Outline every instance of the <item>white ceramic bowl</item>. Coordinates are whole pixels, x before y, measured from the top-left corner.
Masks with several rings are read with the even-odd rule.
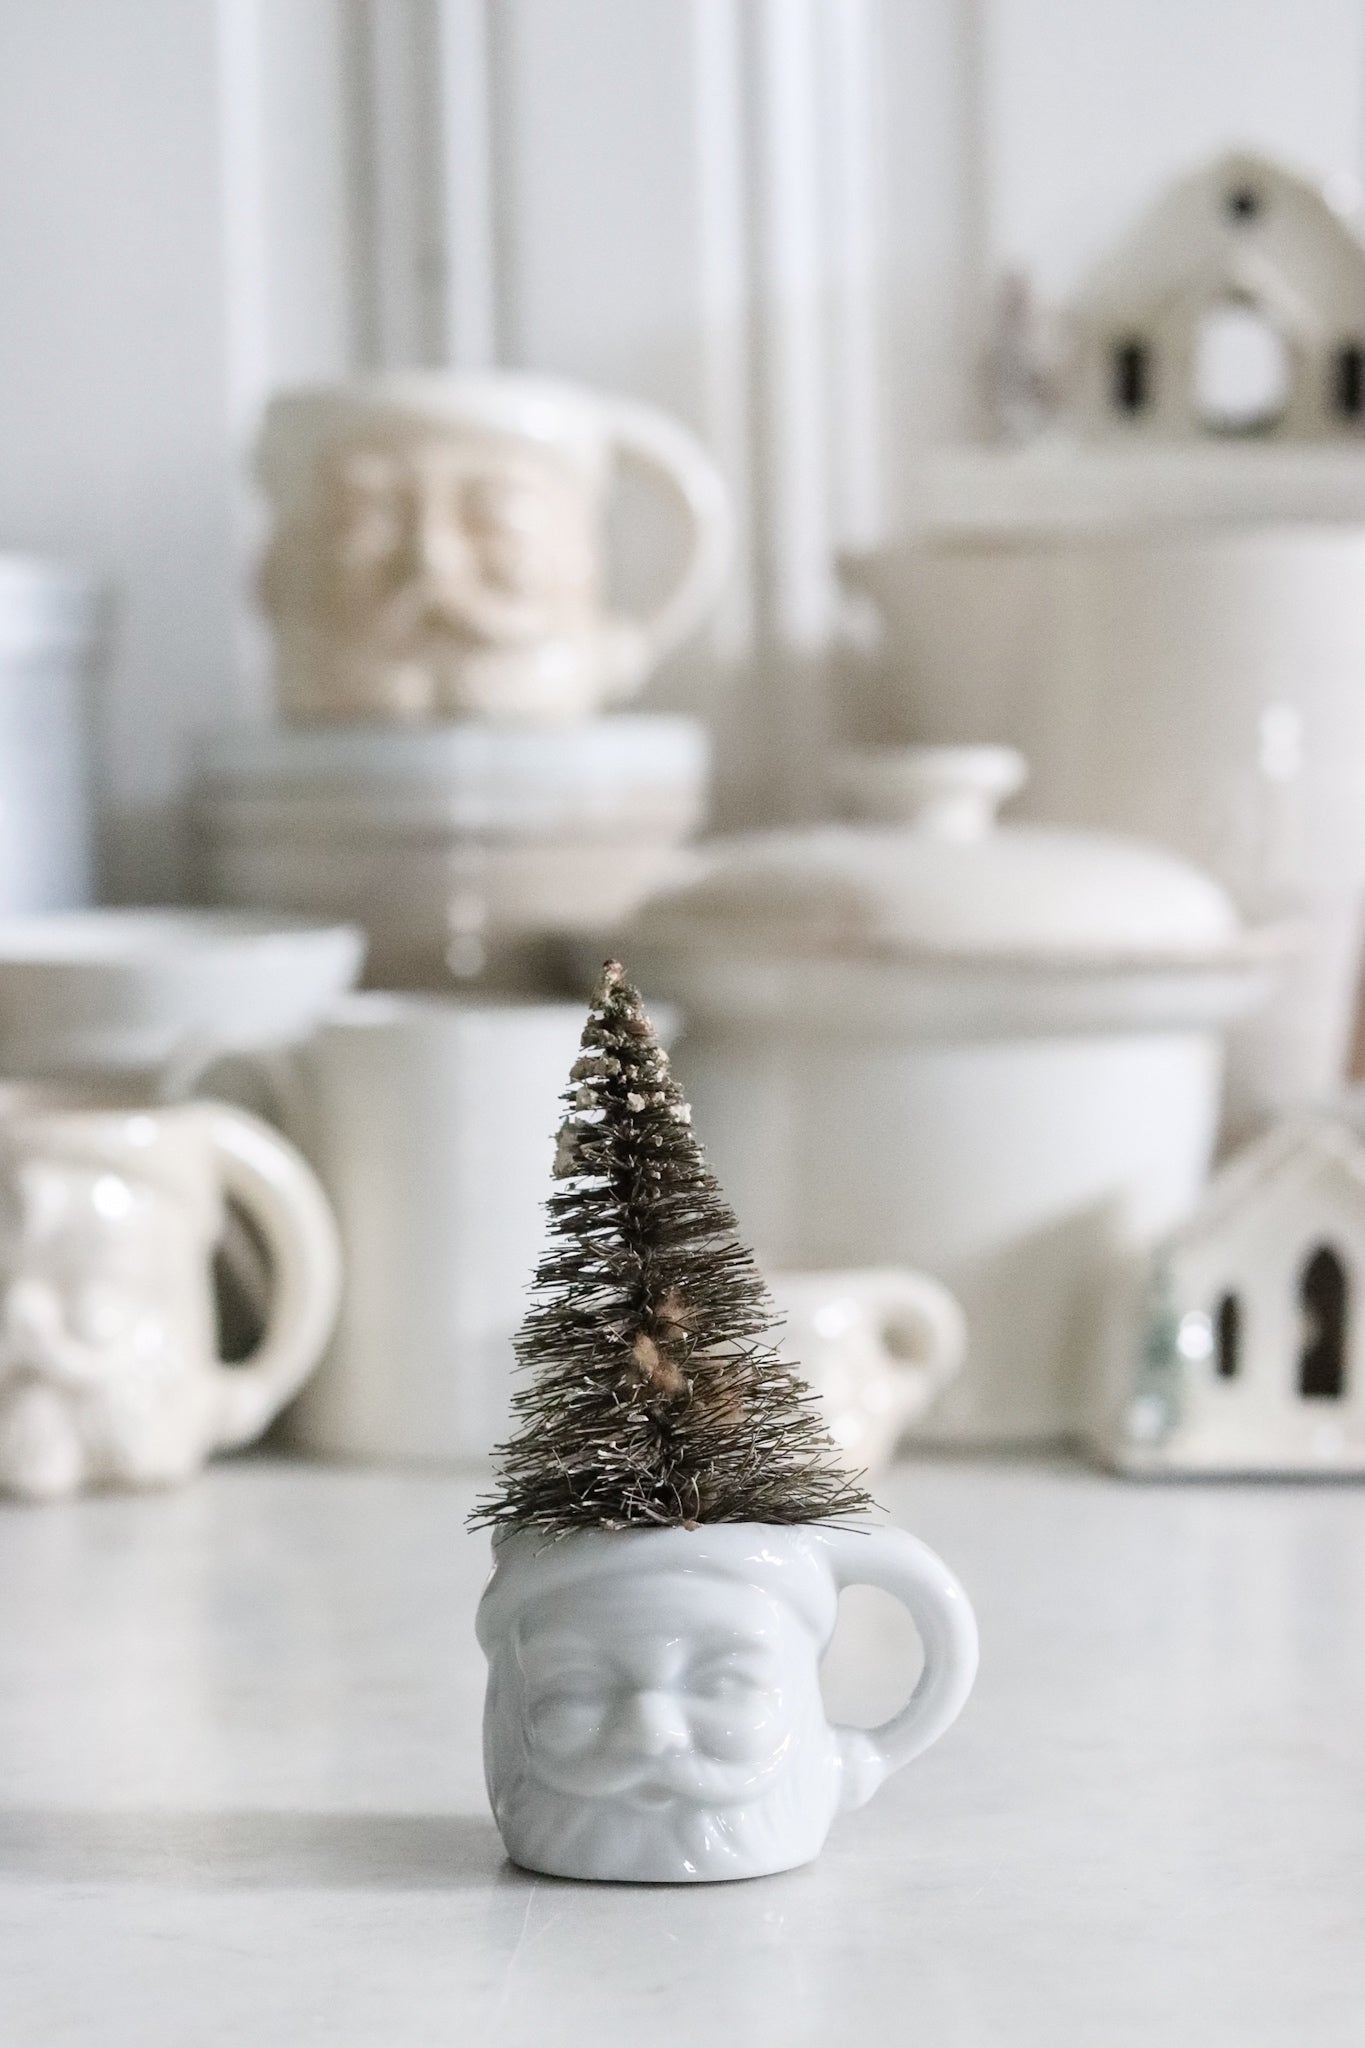
[[[168,908],[107,909],[0,918],[0,1070],[8,1075],[159,1071],[168,1080],[204,1068],[218,1056],[277,1047],[303,1037],[330,1003],[355,982],[364,957],[364,938],[353,926],[316,924],[272,914]]]
[[[537,989],[538,948],[545,935],[596,930],[624,919],[665,873],[676,848],[702,822],[708,771],[707,734],[694,720],[633,714],[549,727],[454,725],[406,731],[363,725],[320,729],[244,728],[217,733],[202,749],[193,812],[205,894],[217,902],[262,905],[320,918],[352,919],[368,932],[368,976],[378,986],[437,989],[484,980],[506,989]]]

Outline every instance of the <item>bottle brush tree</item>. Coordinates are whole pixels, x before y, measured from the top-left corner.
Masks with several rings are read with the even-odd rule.
[[[473,1525],[616,1528],[742,1521],[789,1523],[829,1521],[865,1510],[872,1504],[859,1482],[842,1469],[811,1392],[770,1341],[778,1316],[690,1127],[690,1113],[640,1000],[618,963],[608,961],[598,981],[565,1102],[549,1203],[549,1239],[515,1349],[524,1380],[513,1399],[516,1432],[497,1454],[498,1486],[472,1516]]]

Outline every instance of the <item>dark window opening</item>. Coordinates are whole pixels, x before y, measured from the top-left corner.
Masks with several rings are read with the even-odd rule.
[[[1365,415],[1365,344],[1357,341],[1341,345],[1336,352],[1334,361],[1332,398],[1335,410],[1342,416],[1348,418],[1359,418]]]
[[[1231,1379],[1237,1375],[1240,1361],[1241,1325],[1241,1304],[1236,1294],[1228,1293],[1220,1299],[1214,1316],[1216,1370],[1219,1377]]]
[[[1345,1392],[1348,1321],[1348,1290],[1346,1272],[1341,1258],[1330,1247],[1321,1246],[1313,1253],[1302,1270],[1300,1282],[1301,1342],[1299,1365],[1299,1392],[1304,1399],[1341,1399]]]
[[[1232,188],[1226,193],[1224,203],[1227,214],[1238,225],[1246,224],[1257,218],[1263,210],[1264,202],[1262,197],[1253,187],[1241,185]]]
[[[1132,415],[1144,411],[1150,400],[1150,356],[1147,344],[1138,338],[1128,338],[1115,343],[1112,361],[1112,400],[1116,410]]]

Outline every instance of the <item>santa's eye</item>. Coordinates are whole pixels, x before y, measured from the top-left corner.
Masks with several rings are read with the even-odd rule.
[[[760,1675],[743,1663],[729,1658],[709,1660],[693,1668],[688,1677],[688,1690],[695,1697],[705,1699],[729,1699],[748,1694],[763,1683]]]
[[[599,1738],[605,1725],[606,1711],[604,1701],[592,1695],[556,1692],[530,1701],[528,1720],[531,1739],[538,1748],[563,1754],[587,1748]]]

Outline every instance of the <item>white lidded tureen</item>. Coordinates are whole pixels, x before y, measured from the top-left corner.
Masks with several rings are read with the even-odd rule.
[[[926,1418],[925,1433],[976,1440],[1042,1440],[1071,1432],[1080,1419],[1095,1310],[1109,1260],[1181,1214],[1206,1175],[1219,1112],[1223,1028],[1270,991],[1278,949],[1272,935],[1244,932],[1226,892],[1183,860],[1131,840],[1041,826],[996,825],[995,808],[1024,781],[1025,763],[1009,748],[878,748],[844,756],[838,774],[857,820],[747,835],[700,848],[681,879],[649,901],[620,945],[649,992],[678,1000],[687,1024],[677,1061],[708,1151],[762,1257],[787,1268],[904,1263],[938,1274],[962,1300],[970,1328],[967,1367]]]

